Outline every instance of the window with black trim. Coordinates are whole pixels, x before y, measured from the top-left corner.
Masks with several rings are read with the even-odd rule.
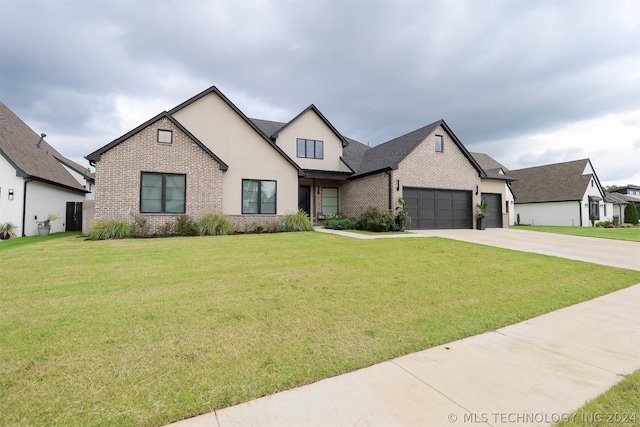
[[[323,141],[313,140],[298,138],[297,141],[297,157],[302,158],[323,159]]]
[[[591,200],[589,201],[590,211],[590,219],[592,218],[596,220],[599,220],[600,218],[599,201],[595,200]]]
[[[142,172],[141,177],[140,204],[140,211],[143,213],[185,213],[186,201],[186,175],[182,174],[175,174],[153,173]]]
[[[435,138],[435,152],[443,152],[443,137],[439,135],[436,135]]]
[[[157,142],[159,143],[168,144],[172,144],[172,140],[173,132],[170,130],[166,130],[158,129],[157,138]]]
[[[242,214],[276,214],[276,204],[277,188],[276,181],[268,180],[260,180],[242,179]]]
[[[326,216],[331,215],[338,215],[338,188],[324,187],[322,190],[322,198],[321,202],[322,210],[322,214]]]

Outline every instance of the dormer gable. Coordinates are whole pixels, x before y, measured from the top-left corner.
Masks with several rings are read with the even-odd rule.
[[[348,142],[335,128],[317,108],[312,104],[293,119],[281,127],[271,135],[272,141],[281,149],[305,171],[328,171],[349,173],[353,172],[342,159],[343,153],[343,148],[347,146]]]

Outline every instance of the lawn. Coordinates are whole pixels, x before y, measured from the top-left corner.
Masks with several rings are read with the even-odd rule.
[[[565,234],[581,236],[612,239],[633,241],[640,242],[640,227],[624,228],[584,227],[555,226],[512,226],[513,229]]]
[[[568,416],[566,421],[556,424],[556,426],[563,427],[567,426],[578,427],[609,426],[636,426],[640,425],[640,369],[631,374],[626,376],[622,381],[614,386],[605,393],[599,396],[595,399],[587,403],[576,412]]]
[[[0,243],[4,271],[0,286],[0,419],[7,425],[157,426],[271,393],[364,367],[384,360],[510,324],[640,282],[639,272],[437,238],[357,240],[329,234],[311,232],[251,235],[108,241],[86,241],[71,235]]]

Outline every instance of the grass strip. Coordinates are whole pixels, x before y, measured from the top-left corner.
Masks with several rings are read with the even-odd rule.
[[[276,234],[106,241],[85,241],[74,236],[37,240],[0,251],[4,267],[0,288],[0,419],[8,425],[157,426],[346,372],[440,344],[508,325],[640,282],[639,272],[437,238],[357,240],[324,233],[284,233]]]
[[[590,237],[632,241],[640,242],[640,227],[622,228],[585,227],[553,226],[513,226],[510,228],[519,230],[545,232]]]
[[[558,427],[570,426],[575,427],[626,426],[636,426],[640,425],[640,370],[638,370],[627,376],[620,382],[601,395],[591,401],[587,402],[582,408],[567,417],[567,420],[554,424]]]

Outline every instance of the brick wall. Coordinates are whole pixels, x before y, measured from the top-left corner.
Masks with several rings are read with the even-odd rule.
[[[374,207],[380,211],[384,212],[388,211],[389,205],[388,186],[389,188],[389,174],[382,172],[377,174],[371,175],[350,181],[340,189],[341,194],[340,198],[342,202],[342,211],[345,216],[357,218],[370,207]]]
[[[463,154],[449,135],[440,127],[434,132],[399,164],[399,169],[391,171],[392,211],[398,206],[398,199],[403,195],[403,187],[415,187],[472,191],[473,199],[473,206],[480,202],[480,195],[476,195],[476,187],[480,185],[480,178],[477,171]],[[389,175],[384,172],[349,181],[341,189],[341,197],[344,215],[358,218],[368,207],[374,207],[381,211],[389,211]],[[443,135],[443,153],[435,152],[435,135]]]
[[[207,154],[194,142],[167,119],[163,118],[104,153],[96,166],[95,219],[121,219],[132,222],[132,215],[140,214],[140,186],[141,172],[152,172],[186,174],[186,213],[194,218],[198,218],[205,211],[222,211],[222,186],[223,172],[219,168],[218,163]],[[142,214],[148,221],[152,232],[166,221],[173,222],[176,214]],[[173,144],[157,143],[157,129],[173,130]]]

